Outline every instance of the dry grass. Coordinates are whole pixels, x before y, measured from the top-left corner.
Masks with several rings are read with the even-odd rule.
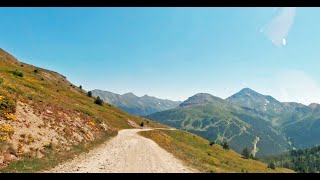
[[[231,150],[224,150],[221,146],[216,144],[212,146],[210,146],[208,141],[196,135],[186,132],[178,130],[173,131],[165,130],[155,130],[151,131],[147,131],[141,132],[139,133],[144,136],[153,140],[163,148],[174,155],[193,168],[198,170],[201,172],[238,172],[261,173],[284,173],[293,172],[292,170],[281,168],[277,168],[274,170],[267,168],[267,164],[255,160],[242,158],[239,154]]]

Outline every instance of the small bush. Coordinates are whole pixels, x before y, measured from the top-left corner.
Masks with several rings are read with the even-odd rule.
[[[19,66],[24,67],[24,65],[22,64]]]
[[[79,86],[80,90],[82,90],[82,86],[81,85]]]
[[[250,158],[250,154],[251,156],[252,154],[251,155],[247,147],[246,147],[242,150],[242,154],[240,154],[244,157],[242,158],[249,159]]]
[[[40,71],[38,69],[33,69],[35,70],[32,72],[37,73]]]
[[[41,81],[44,81],[44,78],[41,78]]]
[[[96,121],[101,124],[102,122],[103,124],[103,120],[99,118],[97,118]]]
[[[270,162],[268,166],[268,168],[272,168],[271,169],[275,170],[276,166],[274,162]]]
[[[208,144],[211,146],[212,146],[216,143],[213,141],[212,141]]]
[[[228,150],[229,150],[229,146],[227,142],[224,142],[222,145],[223,149]]]
[[[101,97],[98,96],[95,101],[95,104],[102,106],[103,104],[103,100],[99,98]]]
[[[95,125],[96,124],[92,121],[91,121],[88,123],[89,125],[94,127]]]
[[[87,95],[88,97],[92,97],[92,92],[90,91],[88,91]]]
[[[22,77],[25,75],[23,73],[17,70],[16,70],[11,73],[17,76]]]
[[[44,148],[52,150],[53,148],[53,146],[51,142],[47,142],[43,144],[43,146]]]
[[[1,96],[0,107],[0,111],[10,113],[15,113],[16,109],[16,102],[14,100],[7,98],[3,96]]]
[[[13,113],[4,113],[4,117],[8,120],[16,120],[16,119]]]
[[[142,128],[144,126],[144,122],[141,122],[140,125]]]

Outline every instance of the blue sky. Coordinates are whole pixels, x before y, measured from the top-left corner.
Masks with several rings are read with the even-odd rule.
[[[307,104],[314,102],[320,103],[320,75],[319,71],[320,63],[320,23],[316,23],[320,16],[319,8],[298,8],[294,9],[276,8],[0,8],[1,24],[0,47],[17,57],[21,61],[56,71],[66,76],[72,83],[83,86],[86,90],[101,89],[123,94],[130,91],[140,96],[145,94],[175,100],[184,100],[198,92],[206,92],[220,97],[225,98],[245,87],[249,87],[263,94],[269,94],[282,101],[295,101]],[[278,45],[275,41],[282,40],[281,32],[284,32],[285,44]]]

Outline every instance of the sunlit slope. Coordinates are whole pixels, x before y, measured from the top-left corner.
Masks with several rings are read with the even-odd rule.
[[[247,172],[251,173],[256,172],[266,172],[270,173],[293,172],[292,170],[283,168],[277,168],[274,170],[267,167],[268,165],[259,161],[254,160],[250,159],[244,159],[237,153],[232,150],[224,150],[221,146],[216,144],[211,146],[209,145],[209,141],[191,133],[186,132],[178,130],[174,131],[162,130],[157,130],[155,131],[148,131],[140,132],[140,134],[153,140],[159,144],[163,148],[170,152],[187,164],[201,172]]]
[[[48,150],[56,152],[64,152],[70,150],[74,145],[81,144],[85,144],[100,138],[104,139],[117,134],[118,129],[131,128],[143,122],[147,126],[162,126],[158,124],[129,114],[111,105],[105,103],[101,106],[94,103],[95,99],[87,96],[87,93],[76,85],[71,84],[66,77],[57,73],[20,62],[6,52],[0,49],[0,156],[6,157],[5,164],[9,163],[8,157],[10,156],[12,160],[28,158],[40,158],[44,156]]]

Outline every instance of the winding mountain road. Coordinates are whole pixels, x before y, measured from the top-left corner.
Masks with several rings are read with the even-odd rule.
[[[127,129],[119,131],[116,137],[85,154],[79,156],[72,160],[59,165],[46,172],[54,172],[95,173],[104,173],[106,172],[119,173],[182,173],[194,172],[193,170],[182,164],[182,162],[166,151],[153,141],[147,138],[140,136],[137,132],[151,130],[153,129]]]

